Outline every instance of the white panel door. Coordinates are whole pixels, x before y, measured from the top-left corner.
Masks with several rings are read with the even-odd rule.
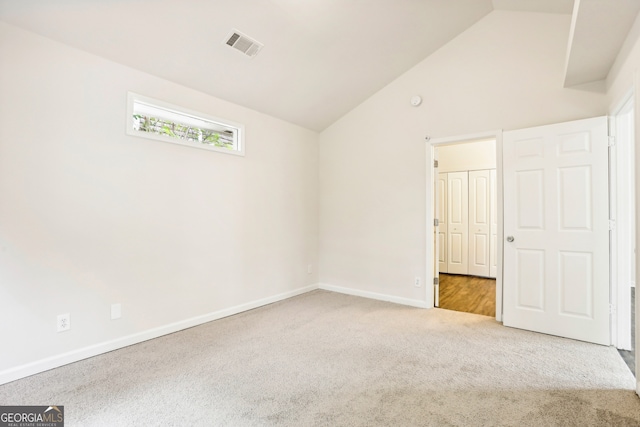
[[[453,274],[468,274],[468,268],[468,172],[452,172],[447,174],[447,238],[447,272]]]
[[[504,233],[506,240],[504,247],[504,325],[606,345],[610,345],[609,292],[608,168],[607,119],[603,117],[509,132],[504,133],[503,152],[504,181]]]
[[[496,170],[492,169],[490,172],[490,240],[490,266],[489,277],[496,278],[497,276],[497,231],[498,227],[497,220],[497,187]]]
[[[447,253],[447,177],[448,173],[439,173],[437,181],[437,197],[438,199],[437,204],[438,208],[437,217],[439,221],[439,229],[438,236],[439,252],[438,254],[439,272],[446,273],[448,272]]]
[[[491,224],[490,217],[490,174],[489,170],[483,170],[479,171],[470,171],[468,179],[469,193],[469,232],[468,255],[468,274],[476,276],[481,276],[488,277],[490,272],[490,228]]]

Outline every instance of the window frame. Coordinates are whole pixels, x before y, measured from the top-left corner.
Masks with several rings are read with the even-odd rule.
[[[132,92],[127,92],[127,109],[126,132],[127,135],[176,144],[184,146],[240,156],[245,156],[245,151],[244,134],[245,130],[244,125],[172,104]],[[134,118],[135,110],[134,106],[136,103],[144,105],[148,107],[155,108],[180,116],[212,123],[232,130],[235,134],[234,143],[234,149],[230,149],[218,147],[200,142],[192,141],[166,135],[143,131],[134,129]],[[183,125],[186,123],[175,122]]]

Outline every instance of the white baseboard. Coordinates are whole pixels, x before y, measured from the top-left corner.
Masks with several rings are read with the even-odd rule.
[[[428,308],[426,302],[424,301],[406,298],[383,294],[366,291],[320,283],[317,288],[321,289],[341,293],[356,296],[395,303],[420,308]]]
[[[13,381],[68,364],[155,338],[199,325],[246,311],[286,299],[317,289],[319,285],[311,285],[302,288],[221,310],[144,331],[101,343],[78,349],[5,370],[0,372],[0,385]]]

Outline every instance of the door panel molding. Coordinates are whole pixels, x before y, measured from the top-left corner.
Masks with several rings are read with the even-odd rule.
[[[607,117],[596,118],[505,132],[503,149],[504,181],[504,232],[510,238],[504,249],[504,325],[606,345],[610,345],[609,286],[608,153]]]

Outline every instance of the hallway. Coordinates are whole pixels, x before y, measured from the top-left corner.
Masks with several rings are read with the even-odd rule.
[[[488,278],[472,276],[444,274],[440,273],[440,279],[439,308],[472,313],[488,316],[495,317],[496,289],[496,280]]]

